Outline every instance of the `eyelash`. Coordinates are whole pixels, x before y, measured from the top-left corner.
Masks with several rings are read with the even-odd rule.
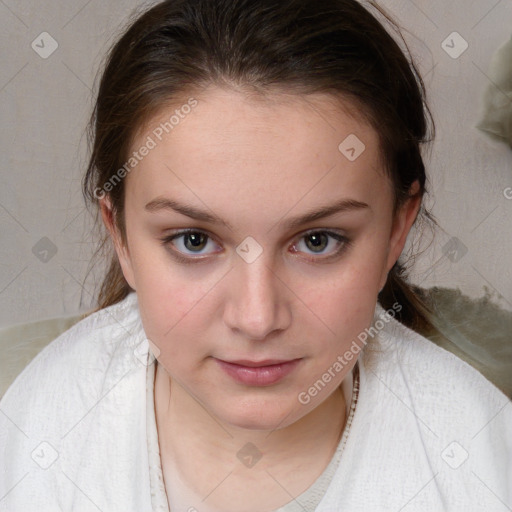
[[[325,234],[334,239],[342,245],[327,257],[320,257],[306,258],[311,262],[316,263],[329,261],[342,255],[348,248],[352,246],[352,241],[348,238],[338,233],[326,230],[311,230],[302,235],[299,240],[315,234]],[[207,241],[213,238],[203,231],[192,229],[186,229],[160,239],[161,242],[164,247],[168,248],[172,241],[189,234],[201,234],[207,236]],[[182,256],[179,251],[171,249],[171,256],[180,263],[196,263],[205,261],[205,258]]]

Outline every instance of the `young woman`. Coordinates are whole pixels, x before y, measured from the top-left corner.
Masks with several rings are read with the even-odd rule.
[[[169,0],[150,8],[133,23],[111,50],[101,81],[92,123],[93,148],[83,187],[87,199],[96,206],[115,250],[95,311],[49,345],[21,374],[0,402],[0,510],[230,512],[511,510],[512,410],[507,397],[473,368],[423,337],[431,328],[428,309],[417,289],[408,284],[398,261],[413,224],[433,218],[421,206],[427,182],[420,148],[431,139],[422,77],[378,19],[377,5],[365,7],[353,0]]]

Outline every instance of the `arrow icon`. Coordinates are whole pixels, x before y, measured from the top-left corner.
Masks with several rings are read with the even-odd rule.
[[[466,51],[468,47],[468,42],[457,32],[455,31],[451,33],[442,41],[441,46],[444,51],[453,59],[456,59]]]
[[[41,32],[31,43],[31,47],[41,58],[46,59],[52,55],[57,49],[59,45],[57,41],[47,32]]]
[[[350,161],[355,161],[361,154],[365,149],[365,145],[356,135],[352,133],[347,136],[338,146],[339,151]]]
[[[263,251],[262,247],[258,243],[254,238],[248,236],[237,246],[236,251],[247,263],[251,263],[257,259]]]
[[[237,458],[248,468],[252,468],[261,458],[262,454],[259,450],[254,444],[249,442],[240,449],[237,454]]]

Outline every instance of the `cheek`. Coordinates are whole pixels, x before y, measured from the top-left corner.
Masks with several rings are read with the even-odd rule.
[[[132,243],[131,258],[136,282],[136,287],[142,323],[147,336],[162,352],[171,355],[177,354],[179,349],[184,343],[183,334],[187,332],[187,338],[197,339],[195,331],[200,329],[198,318],[202,315],[206,315],[204,308],[207,302],[207,296],[216,282],[211,275],[206,277],[205,273],[193,269],[199,267],[191,264],[189,267],[173,262],[164,249],[158,246],[158,242],[150,243]]]
[[[369,326],[373,318],[377,296],[377,280],[376,275],[371,277],[369,273],[354,273],[342,276],[332,282],[328,290],[323,293],[311,295],[310,308],[322,322],[323,331],[328,334],[327,343],[335,349],[339,349],[352,341],[359,333]]]
[[[154,281],[148,280],[138,291],[141,318],[147,337],[155,343],[159,349],[169,357],[199,350],[196,340],[201,340],[204,336],[204,319],[208,318],[208,312],[204,309],[208,307],[208,288],[188,283],[175,277],[169,280],[163,279]],[[195,347],[190,347],[192,341]]]
[[[309,298],[303,301],[321,322],[316,322],[328,336],[324,340],[323,346],[318,348],[329,353],[331,358],[333,352],[340,352],[345,350],[372,322],[378,295],[380,278],[385,261],[385,252],[383,247],[376,244],[374,239],[372,244],[368,244],[367,248],[360,247],[352,252],[350,257],[345,260],[345,264],[339,266],[337,270],[329,274],[329,278],[318,282],[314,289],[311,282],[306,286],[297,295]]]
[[[196,366],[208,354],[207,337],[205,333],[205,327],[201,322],[205,314],[201,306],[202,300],[189,301],[182,296],[174,295],[169,297],[164,301],[154,294],[147,293],[140,296],[139,303],[142,324],[147,337],[157,349],[155,353],[160,363],[171,373],[177,377],[185,375],[188,370]]]

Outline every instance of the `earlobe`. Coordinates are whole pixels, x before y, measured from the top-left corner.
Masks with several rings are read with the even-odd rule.
[[[110,199],[107,195],[105,197],[99,200],[100,208],[103,221],[105,226],[109,232],[125,279],[133,290],[136,290],[133,270],[129,251],[123,242],[115,221],[114,215]]]

